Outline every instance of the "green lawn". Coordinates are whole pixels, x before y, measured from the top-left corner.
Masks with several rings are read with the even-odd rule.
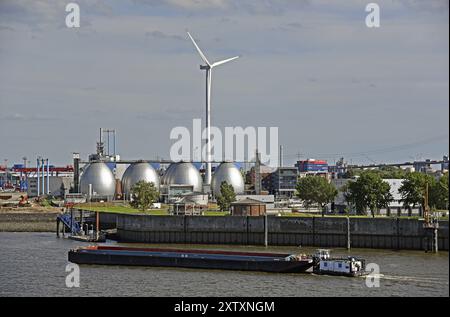
[[[226,216],[231,214],[229,212],[213,211],[207,210],[209,211],[205,211],[204,214],[206,216]]]
[[[167,208],[148,210],[144,211],[127,206],[111,205],[97,205],[81,204],[74,207],[76,207],[85,210],[103,212],[116,213],[131,214],[135,214],[158,215],[167,215],[168,213]]]
[[[281,213],[280,216],[285,217],[321,217],[323,216],[319,213],[315,214],[307,213]],[[348,217],[353,218],[372,218],[372,216],[370,215],[351,215]],[[348,216],[344,214],[341,214],[337,215],[325,215],[325,217],[330,218],[339,218],[346,217]],[[414,216],[409,217],[407,216],[401,216],[397,218],[403,219],[420,219],[424,217]],[[375,218],[379,219],[388,218],[396,218],[398,217],[396,216],[392,216],[388,217],[384,215],[375,215]],[[449,217],[441,217],[438,219],[443,220],[448,220]]]
[[[162,215],[168,215],[168,206],[163,205],[161,209],[157,209],[149,210],[144,211],[133,208],[128,205],[114,205],[110,203],[95,203],[91,204],[87,203],[74,206],[81,209],[93,211],[114,213],[131,214],[138,214],[153,215],[157,216]],[[280,213],[280,217],[321,217],[320,213],[315,214],[311,213],[288,213]],[[223,212],[209,209],[204,212],[204,216],[227,216],[231,214],[228,212]],[[344,214],[339,214],[337,215],[325,215],[325,217],[334,218],[348,217]],[[350,218],[372,218],[371,216],[359,215],[350,215]],[[409,216],[401,216],[398,218],[405,219],[419,219],[418,216],[407,217]],[[383,219],[384,218],[389,218],[389,217],[380,215],[380,216],[375,215],[375,218]],[[445,217],[441,217],[440,220],[448,220],[449,216]],[[391,216],[392,218],[396,216]]]

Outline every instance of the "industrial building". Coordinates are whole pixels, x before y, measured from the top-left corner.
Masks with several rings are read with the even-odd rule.
[[[43,189],[44,193],[47,193],[52,196],[59,197],[63,197],[68,194],[73,185],[73,177],[67,176],[49,176],[48,182],[46,181],[44,182]],[[28,178],[27,197],[34,197],[38,196],[38,180],[37,176],[32,178]],[[39,188],[42,190],[42,187]]]
[[[272,184],[272,188],[270,192],[279,198],[292,198],[295,194],[298,176],[297,167],[279,167],[275,172],[271,174]]]
[[[300,173],[327,173],[328,171],[328,165],[327,161],[323,160],[308,159],[306,160],[297,161],[295,165]]]
[[[28,167],[27,164],[14,164],[10,169],[5,166],[0,167],[0,188],[23,192],[27,192],[28,197],[33,197],[43,195],[64,196],[64,193],[69,191],[72,185],[73,175],[73,167],[71,166],[58,167],[49,164],[49,160],[47,159],[38,158],[36,161],[36,167]],[[62,186],[65,189],[61,190]]]

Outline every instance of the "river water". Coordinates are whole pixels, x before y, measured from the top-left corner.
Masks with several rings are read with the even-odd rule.
[[[448,252],[441,252],[437,255],[416,251],[404,251],[353,249],[349,254],[364,257],[367,263],[377,263],[380,269],[379,287],[367,287],[365,277],[354,278],[303,274],[279,274],[251,272],[166,268],[104,266],[80,265],[80,288],[68,288],[65,283],[66,277],[67,253],[68,249],[87,244],[57,237],[52,233],[0,233],[0,296],[234,296],[238,297],[247,296],[449,296],[449,261]],[[213,246],[184,245],[182,247],[228,249],[255,251],[268,250],[278,252],[311,253],[315,250],[311,248],[279,247],[271,247]],[[347,251],[342,249],[333,249],[333,255],[348,255]]]

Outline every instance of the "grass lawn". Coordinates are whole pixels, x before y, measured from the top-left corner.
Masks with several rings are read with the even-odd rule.
[[[231,214],[228,212],[214,211],[208,210],[204,212],[204,215],[207,216],[226,216]]]
[[[109,203],[86,203],[84,204],[79,204],[74,207],[78,208],[93,211],[114,213],[131,214],[159,215],[168,215],[168,206],[163,204],[161,209],[156,209],[143,211],[138,209],[133,208],[126,204],[121,205]],[[321,213],[300,213],[296,212],[292,213],[287,212],[283,213],[279,213],[281,217],[321,217]],[[209,209],[204,212],[204,216],[228,216],[231,214],[228,212],[223,212],[212,209]],[[339,214],[337,215],[325,215],[325,217],[330,218],[342,218],[348,216],[344,214]],[[359,215],[350,215],[350,218],[372,218],[371,216]],[[374,217],[378,219],[397,218],[394,216],[388,217],[383,215],[377,215]],[[422,217],[414,216],[410,217],[406,216],[401,216],[398,218],[405,219],[419,219]],[[449,216],[445,217],[440,217],[440,220],[448,220]]]
[[[160,209],[156,209],[143,211],[138,209],[136,209],[130,206],[123,205],[101,204],[90,204],[79,204],[74,207],[79,208],[85,210],[103,212],[115,213],[130,214],[135,214],[158,215],[168,215],[168,208],[164,207]]]
[[[281,218],[282,217],[321,217],[323,216],[319,213],[315,214],[307,213],[280,213]],[[390,217],[383,215],[375,215],[375,218],[378,219],[398,218],[403,219],[423,219],[423,217],[415,216],[407,217],[409,216],[399,216],[401,217],[394,216],[390,216]],[[348,216],[344,214],[340,214],[338,215],[325,215],[326,218],[345,218]],[[370,218],[371,220],[372,216],[370,215],[351,215],[348,217],[353,218]],[[448,220],[449,216],[445,217],[441,217],[438,219],[443,220]]]

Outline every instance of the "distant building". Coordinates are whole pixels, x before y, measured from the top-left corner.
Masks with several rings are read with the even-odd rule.
[[[431,164],[431,160],[429,159],[424,160],[426,161],[419,161],[413,162],[413,167],[416,172],[427,173],[434,173],[435,171],[432,166]]]
[[[298,171],[296,167],[279,167],[275,172],[271,174],[272,184],[272,193],[279,198],[281,197],[286,198],[292,198],[295,194],[298,177]]]
[[[331,179],[342,178],[346,175],[347,171],[347,162],[344,161],[344,158],[340,158],[336,163],[336,165],[332,165],[328,166],[328,170]]]
[[[73,177],[65,176],[49,176],[49,192],[51,196],[62,197],[69,193],[70,188],[73,186]],[[38,177],[29,177],[28,180],[28,184],[27,193],[28,197],[37,197],[37,183]],[[44,179],[44,193],[47,193],[47,179]],[[40,186],[42,186],[42,178],[40,178]],[[40,190],[42,193],[42,188]]]
[[[295,166],[298,170],[298,175],[299,177],[303,177],[312,175],[315,176],[320,176],[329,179],[331,174],[329,174],[329,167],[327,161],[323,160],[307,159],[309,160],[298,161],[295,165]]]
[[[263,165],[261,164],[260,168],[260,172],[261,186],[262,191],[272,192],[273,187],[272,183],[272,179],[271,175],[276,169],[269,166]],[[247,175],[247,179],[246,182],[251,184],[251,185],[255,186],[256,178],[256,170],[253,166]]]
[[[328,165],[327,161],[323,160],[307,159],[309,160],[306,160],[298,161],[295,165],[300,173],[328,173]]]

